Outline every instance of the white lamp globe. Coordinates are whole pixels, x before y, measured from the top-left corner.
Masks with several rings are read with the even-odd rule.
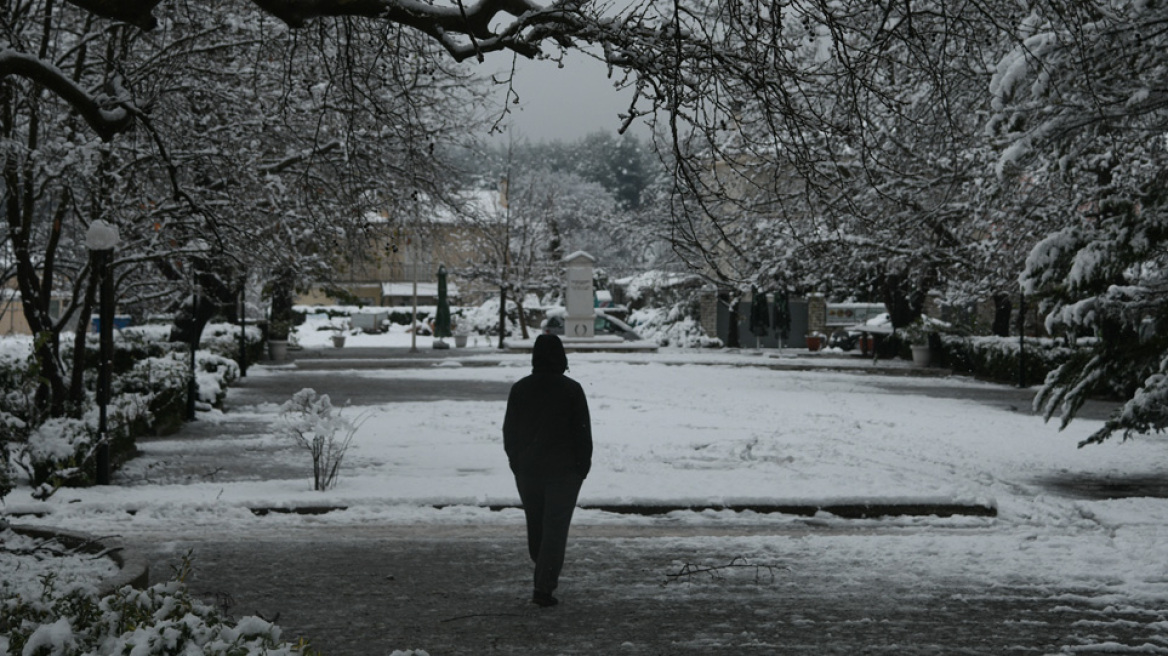
[[[117,227],[103,220],[96,220],[91,223],[86,234],[86,245],[89,250],[100,251],[111,250],[117,246],[120,240],[119,232]]]

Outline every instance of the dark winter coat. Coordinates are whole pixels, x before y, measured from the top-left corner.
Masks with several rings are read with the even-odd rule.
[[[533,348],[533,373],[516,382],[511,388],[503,428],[505,448],[512,472],[526,476],[558,477],[572,472],[584,479],[591,469],[592,444],[589,412],[585,395],[579,383],[563,374],[567,369],[567,358],[561,341],[556,335],[539,335]]]

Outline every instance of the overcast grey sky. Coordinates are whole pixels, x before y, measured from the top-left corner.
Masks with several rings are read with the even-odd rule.
[[[519,59],[515,85],[521,104],[512,107],[512,113],[506,120],[516,138],[534,141],[573,141],[588,134],[603,130],[615,134],[621,124],[620,114],[627,110],[632,95],[631,90],[616,91],[603,63],[572,51],[565,58],[564,68],[558,68],[555,62]],[[647,138],[648,131],[639,121],[632,130],[639,138]],[[500,102],[504,101],[505,87],[494,87],[493,96]],[[510,66],[509,60],[499,66]],[[501,74],[507,71],[496,68]]]

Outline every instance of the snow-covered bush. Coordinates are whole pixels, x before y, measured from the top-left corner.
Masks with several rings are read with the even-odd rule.
[[[35,391],[39,379],[36,361],[32,356],[33,344],[31,339],[6,339],[0,341],[4,345],[0,350],[0,501],[14,488],[13,459],[17,452],[17,447],[27,442],[28,432],[39,414],[35,404]]]
[[[205,350],[224,358],[232,359],[238,362],[240,329],[238,325],[229,323],[209,323],[204,329],[199,345],[199,351]],[[248,325],[244,332],[248,362],[256,362],[263,356],[263,332],[258,326]]]
[[[135,362],[131,370],[115,377],[112,382],[113,398],[118,399],[128,396],[133,396],[142,399],[149,411],[130,431],[134,434],[152,433],[158,435],[172,433],[185,418],[187,389],[189,377],[189,364],[180,360],[178,354],[161,357],[150,357]]]
[[[54,490],[68,483],[85,479],[86,466],[96,442],[96,431],[84,419],[66,418],[50,418],[30,432],[25,449],[26,459],[21,459],[28,471],[33,487],[44,488],[39,496],[48,496]]]
[[[240,369],[238,363],[233,359],[201,350],[196,352],[197,381],[199,392],[199,400],[212,406],[221,407],[226,396],[227,388],[240,377]]]
[[[127,586],[100,598],[92,586],[80,584],[58,587],[51,575],[43,579],[39,591],[14,590],[5,585],[0,590],[0,654],[21,654],[33,656],[96,656],[128,654],[194,654],[220,656],[287,656],[316,654],[303,640],[295,644],[281,641],[281,628],[254,615],[233,621],[220,615],[215,608],[191,597],[184,582],[190,566],[187,560],[175,580],[142,590]]]
[[[634,310],[649,307],[666,307],[695,301],[704,283],[700,277],[691,273],[677,273],[657,270],[653,270],[613,281],[615,285],[621,288],[624,303]]]
[[[412,321],[411,317],[413,314],[412,308],[389,308],[388,321],[393,324],[397,325],[406,326],[412,325]],[[419,306],[417,310],[417,321],[421,323],[426,323],[431,316],[436,314],[436,306]]]
[[[1019,375],[1019,342],[1017,337],[963,337],[944,334],[941,339],[943,364],[956,372],[969,374],[980,378],[1004,382],[1017,382]],[[1055,370],[1069,359],[1076,351],[1057,340],[1026,338],[1025,361],[1027,379],[1033,382],[1041,382],[1049,372]]]
[[[4,344],[0,351],[0,411],[10,413],[26,420],[30,418],[33,408],[35,391],[38,379],[37,362],[33,356],[33,344],[31,339],[4,338],[0,343]]]
[[[92,484],[95,471],[93,463],[99,432],[99,409],[92,405],[82,418],[61,417],[48,419],[28,432],[26,440],[19,450],[17,460],[27,473],[37,497],[46,498],[61,487]],[[127,393],[115,396],[107,408],[107,436],[111,462],[118,463],[130,458],[136,450],[134,435],[145,426],[150,426],[153,415],[149,406],[152,395]]]
[[[14,484],[13,466],[18,466],[26,472],[32,485],[45,497],[63,485],[83,485],[92,482],[92,463],[99,415],[94,394],[99,366],[96,343],[87,344],[85,380],[87,391],[86,405],[68,416],[48,419],[34,401],[39,378],[30,340],[5,339],[0,355],[0,500]],[[111,395],[107,423],[111,460],[115,465],[134,454],[136,435],[171,433],[185,420],[190,372],[189,356],[184,345],[165,342],[166,333],[152,326],[136,331],[119,331],[115,344]],[[196,377],[199,399],[204,407],[221,406],[231,385],[239,376],[240,368],[232,358],[201,350],[196,353]]]
[[[131,369],[138,360],[154,357],[163,357],[176,347],[165,341],[165,334],[160,332],[156,325],[137,329],[128,328],[114,331],[114,349],[111,361],[112,370],[115,376]],[[83,361],[88,387],[95,388],[97,375],[100,367],[100,353],[99,334],[89,332],[86,336],[85,354]],[[68,362],[73,360],[74,345],[71,339],[62,345],[63,359]]]
[[[470,334],[487,335],[499,335],[499,311],[500,303],[498,297],[492,297],[485,301],[482,305],[463,309],[458,323]],[[518,307],[513,301],[509,300],[507,306],[506,321],[504,331],[504,336],[521,335],[521,330],[519,324]],[[528,317],[529,326],[533,324],[535,308],[525,307]]]
[[[185,408],[187,389],[191,373],[189,354],[181,349],[157,358],[146,358],[135,363],[132,369],[115,377],[113,384],[114,394],[135,393],[147,394],[159,400],[151,400],[151,408],[156,411],[162,407],[178,403]],[[200,349],[195,356],[195,374],[198,387],[198,400],[207,406],[220,407],[225,399],[228,388],[240,377],[240,367],[234,359]]]
[[[12,463],[12,445],[27,441],[27,422],[5,411],[0,411],[0,502],[15,487],[15,478]]]
[[[690,312],[691,303],[677,303],[669,309],[645,308],[633,311],[630,315],[629,322],[644,339],[656,341],[660,346],[672,346],[684,348],[696,348],[701,347],[717,348],[722,346],[721,339],[708,337],[698,322]]]
[[[292,398],[281,407],[281,422],[277,429],[278,434],[290,439],[310,453],[313,464],[314,490],[323,491],[335,486],[340,466],[360,423],[344,416],[332,405],[328,395],[318,395],[312,388],[305,388],[294,394]]]

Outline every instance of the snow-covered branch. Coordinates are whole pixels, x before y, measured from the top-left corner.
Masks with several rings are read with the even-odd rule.
[[[81,87],[58,68],[31,55],[10,50],[2,50],[0,54],[0,78],[11,76],[23,77],[46,87],[74,108],[103,141],[109,141],[116,135],[129,129],[133,123],[133,115],[124,107],[119,105],[127,100],[123,97],[112,97],[107,94],[92,94]]]
[[[162,0],[66,0],[71,4],[99,16],[125,22],[145,30],[152,30],[158,25],[152,11]]]
[[[528,0],[481,0],[467,5],[458,0],[451,4],[441,5],[415,0],[251,0],[259,9],[294,28],[303,27],[314,19],[336,17],[363,17],[387,21],[415,29],[433,38],[458,62],[486,53],[507,50],[529,57],[540,55],[542,42],[552,39],[566,46],[570,36],[584,28],[577,11],[586,3],[576,0],[562,0],[545,7]],[[74,5],[99,16],[129,23],[145,30],[152,30],[158,23],[153,13],[160,0],[68,0]],[[501,14],[511,15],[511,20],[499,20]]]

